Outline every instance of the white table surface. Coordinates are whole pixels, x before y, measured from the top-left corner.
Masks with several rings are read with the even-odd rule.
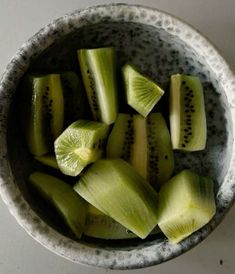
[[[77,265],[52,253],[39,244],[29,236],[26,233],[9,213],[6,207],[0,199],[0,274],[74,274],[76,273],[87,274],[93,273],[102,274],[110,273],[115,274],[122,272],[94,268]],[[54,19],[75,9],[103,3],[110,3],[111,1],[69,0],[0,0],[0,73],[3,71],[9,60],[22,43],[42,27]],[[213,42],[229,62],[231,66],[235,68],[235,0],[163,0],[123,1],[113,1],[114,2],[125,2],[145,5],[158,8],[173,14],[183,19],[196,27]],[[224,220],[212,234],[198,246],[180,257],[158,266],[138,270],[128,271],[124,272],[128,274],[141,273],[146,274],[155,273],[168,274],[172,273],[189,274],[200,274],[235,273],[235,205],[227,215]]]

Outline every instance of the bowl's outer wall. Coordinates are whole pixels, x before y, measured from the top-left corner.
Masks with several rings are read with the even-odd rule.
[[[0,137],[1,147],[0,156],[1,196],[11,212],[24,229],[39,242],[50,250],[75,262],[109,268],[139,268],[160,263],[176,256],[194,246],[207,236],[222,219],[225,213],[233,202],[235,187],[234,181],[235,175],[233,166],[235,162],[233,138],[234,133],[235,77],[223,59],[209,42],[196,31],[186,24],[171,16],[160,11],[138,6],[129,6],[122,4],[114,4],[107,6],[99,6],[76,12],[58,19],[40,31],[20,48],[9,64],[1,80],[0,87]],[[214,136],[213,140],[209,138],[206,153],[200,153],[196,156],[201,160],[198,165],[194,156],[187,156],[186,161],[182,161],[183,166],[190,161],[199,172],[211,174],[216,183],[216,191],[217,213],[213,220],[205,227],[178,245],[171,245],[164,239],[158,239],[150,240],[124,247],[117,247],[80,243],[62,235],[46,223],[30,206],[31,201],[24,184],[24,179],[29,170],[27,163],[25,169],[18,166],[21,162],[28,163],[27,156],[21,146],[17,145],[13,148],[15,132],[14,121],[14,111],[9,115],[9,108],[19,80],[33,62],[35,70],[47,64],[51,69],[60,68],[61,60],[67,56],[68,52],[63,54],[63,37],[73,36],[75,43],[82,37],[78,47],[87,46],[94,41],[100,46],[116,41],[113,45],[117,46],[121,62],[125,62],[129,59],[141,67],[143,71],[159,81],[162,86],[166,87],[167,83],[166,75],[179,71],[185,73],[198,74],[204,84],[208,123],[208,136]],[[49,57],[54,48],[61,51],[62,58],[58,58],[52,62]],[[77,68],[70,64],[65,69]],[[70,49],[77,45],[71,42]],[[111,33],[114,28],[118,28],[117,32]],[[174,43],[167,42],[170,37]],[[183,158],[180,153],[175,157]],[[22,181],[17,178],[16,174],[21,177]],[[134,46],[126,47],[129,43]],[[7,131],[8,135],[8,149],[7,146]],[[15,156],[22,155],[21,159]],[[154,66],[158,68],[155,73]],[[124,36],[118,37],[124,32]],[[178,165],[178,169],[183,167]],[[95,24],[101,25],[91,26]],[[9,157],[11,161],[10,167]]]

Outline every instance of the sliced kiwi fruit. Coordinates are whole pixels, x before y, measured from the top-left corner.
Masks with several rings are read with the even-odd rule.
[[[148,148],[147,146],[148,154],[148,159],[147,172],[148,176],[147,178],[153,186],[158,190],[162,184],[168,180],[171,176],[173,172],[174,168],[174,156],[170,136],[170,134],[165,121],[161,113],[152,113],[146,118],[147,126],[146,125],[147,132]]]
[[[146,179],[157,189],[159,189],[160,185],[166,181],[171,177],[174,167],[174,157],[169,132],[165,121],[160,113],[152,113],[147,118],[143,118],[141,115],[119,114],[110,135],[108,139],[106,151],[107,151],[107,157],[112,158],[117,158],[119,157],[129,162],[134,167],[136,171]]]
[[[102,157],[106,143],[105,143],[109,128],[105,123],[91,121],[85,120],[78,120],[65,129],[65,130],[55,141],[54,145],[56,158],[59,168],[65,175],[76,176],[82,171],[84,167]]]
[[[134,234],[134,233],[127,229],[119,223],[99,210],[93,206],[89,204],[88,205],[87,215],[86,219],[85,226],[83,234],[90,237],[108,240],[130,239],[137,238],[138,238],[138,236]],[[150,235],[156,235],[161,233],[161,229],[157,226],[151,231]]]
[[[115,120],[117,115],[118,107],[117,91],[116,74],[116,53],[114,47],[107,47],[109,48],[87,49],[82,49],[78,50],[78,57],[83,80],[84,84],[87,94],[93,117],[96,121],[100,121],[108,124],[112,124]]]
[[[63,88],[64,96],[64,126],[66,127],[70,125],[71,123],[76,121],[79,119],[84,119],[89,117],[89,105],[87,99],[86,93],[80,79],[76,73],[72,71],[67,71],[62,73],[61,74],[61,80]]]
[[[102,212],[90,204],[88,207],[86,221],[84,231],[84,235],[91,237],[109,240],[126,239],[137,238],[137,236],[133,233],[114,220],[110,217],[106,215]]]
[[[172,243],[177,243],[205,225],[212,219],[216,211],[215,201],[213,187],[213,181],[209,178],[200,176],[190,170],[184,170],[172,178],[161,187],[159,194],[159,220],[158,224],[161,230]]]
[[[144,239],[150,233],[157,224],[158,221],[157,216],[158,212],[157,199],[157,194],[153,188],[134,170],[134,168],[122,159],[101,159],[97,161],[82,174],[78,183],[74,185],[74,190],[79,193],[82,197],[105,214],[109,216],[139,237]]]
[[[170,104],[169,108],[170,124],[171,137],[173,149],[177,149],[187,151],[196,151],[203,150],[206,145],[207,128],[206,121],[205,108],[203,90],[201,83],[198,77],[178,74],[171,76],[170,97]]]
[[[52,154],[48,154],[41,156],[35,156],[35,158],[36,160],[44,165],[51,167],[55,169],[59,169],[56,159],[55,155],[51,153]]]
[[[151,111],[156,104],[161,98],[164,92],[159,86],[146,76],[141,74],[138,70],[131,65],[127,64],[123,66],[122,70],[124,81],[126,91],[127,103],[139,113],[143,116],[146,117]]]
[[[134,115],[129,114],[119,113],[116,120],[108,139],[106,150],[107,157],[110,158],[121,158],[129,162],[130,162],[131,151],[134,140],[134,124],[133,119]]]
[[[64,120],[64,106],[63,93],[59,74],[50,74],[42,76],[32,75],[28,75],[24,77],[22,88],[22,92],[21,119],[26,138],[27,144],[30,151],[33,155],[40,156],[48,152],[53,149],[53,142],[63,130]]]
[[[80,238],[82,234],[84,229],[87,210],[87,205],[86,201],[77,194],[73,189],[73,188],[61,180],[53,176],[44,173],[38,172],[33,172],[29,177],[29,182],[32,187],[44,198],[50,202],[58,211],[77,238]]]

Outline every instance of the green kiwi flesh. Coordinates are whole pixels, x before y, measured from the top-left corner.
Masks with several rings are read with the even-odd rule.
[[[61,73],[61,80],[63,88],[64,96],[64,121],[65,119],[64,125],[65,127],[69,126],[72,122],[79,120],[77,119],[82,119],[87,118],[88,114],[89,105],[87,100],[86,93],[83,87],[82,83],[80,79],[76,73],[72,71],[68,71]]]
[[[101,159],[97,161],[82,174],[78,183],[74,185],[74,190],[79,193],[82,197],[105,214],[109,216],[139,237],[145,239],[157,224],[158,221],[157,216],[158,212],[157,201],[157,194],[153,188],[134,170],[134,168],[122,159]]]
[[[171,177],[174,170],[174,156],[171,142],[170,135],[166,122],[161,113],[152,113],[146,118],[147,140],[148,161],[147,170],[148,177],[147,178],[152,185],[158,190],[162,184],[167,181]]]
[[[134,67],[127,63],[122,69],[123,76],[126,92],[127,103],[139,113],[143,116],[146,117],[151,111],[156,104],[161,98],[164,92],[159,86],[146,76],[137,71]]]
[[[171,76],[170,97],[169,115],[170,119],[170,127],[173,149],[177,149],[187,151],[196,151],[203,150],[206,145],[207,128],[206,121],[205,108],[203,90],[201,83],[198,77],[177,74]]]
[[[106,215],[102,212],[93,206],[89,204],[88,203],[88,207],[86,221],[84,230],[83,234],[90,237],[108,240],[118,240],[138,238],[138,236],[133,233],[120,224],[110,217]],[[161,233],[161,229],[157,226],[151,231],[150,235],[156,235]]]
[[[156,189],[159,189],[160,185],[169,179],[173,173],[174,165],[174,157],[169,132],[165,121],[163,117],[160,113],[152,113],[147,118],[143,118],[141,115],[119,114],[107,142],[106,152],[108,158],[122,158],[131,164],[139,174],[149,181]]]
[[[133,115],[129,114],[119,113],[116,120],[108,139],[106,150],[106,154],[108,158],[121,158],[129,162],[130,162],[131,150],[134,140],[134,130]]]
[[[91,237],[109,240],[126,239],[137,238],[137,236],[133,233],[114,220],[110,217],[106,215],[92,205],[88,205],[88,208],[86,220],[84,231],[84,235]]]
[[[93,116],[94,120],[103,122],[107,124],[112,124],[115,120],[117,115],[118,107],[117,91],[116,74],[116,53],[114,48],[108,47],[109,48],[89,49],[82,49],[78,50],[78,58],[79,62],[84,85],[86,90],[89,102]]]
[[[30,175],[29,180],[30,185],[45,199],[49,201],[58,211],[77,238],[80,238],[82,234],[84,229],[87,209],[87,205],[86,201],[77,194],[73,189],[73,188],[61,180],[53,176],[48,175],[40,172],[35,172]]]
[[[59,168],[64,175],[76,176],[89,164],[96,161],[103,156],[104,148],[108,132],[109,127],[104,123],[85,120],[78,120],[65,129],[61,135],[56,139],[54,145],[56,158]]]
[[[200,176],[190,170],[184,170],[172,178],[161,187],[159,194],[159,202],[158,206],[159,210],[159,220],[158,224],[161,230],[172,243],[178,243],[182,240],[208,223],[214,215],[216,211],[215,201],[213,187],[213,181],[209,178]]]
[[[51,167],[55,169],[59,169],[56,159],[55,155],[53,154],[45,154],[47,155],[39,156],[35,156],[35,158],[36,160],[44,165]]]
[[[22,87],[22,93],[21,118],[28,148],[33,155],[40,156],[45,154],[53,149],[53,142],[63,130],[64,120],[64,106],[63,93],[59,74],[50,74],[41,76],[31,75],[24,76],[24,81]]]

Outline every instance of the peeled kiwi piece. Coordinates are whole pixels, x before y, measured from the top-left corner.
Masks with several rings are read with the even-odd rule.
[[[170,178],[173,172],[174,168],[174,156],[171,142],[170,135],[166,122],[161,113],[151,113],[146,119],[147,124],[146,129],[147,129],[147,133],[148,147],[147,145],[148,153],[148,162],[147,169],[148,179],[153,186],[157,189],[165,182]]]
[[[134,168],[122,159],[101,159],[97,161],[82,174],[78,183],[74,185],[74,190],[79,193],[82,197],[105,214],[109,216],[139,237],[144,239],[151,232],[158,222],[157,215],[158,208],[157,203],[157,194],[153,188],[134,170]]]
[[[59,169],[56,159],[55,155],[51,153],[52,154],[48,154],[41,156],[35,156],[35,158],[36,160],[44,165],[51,167],[55,169]]]
[[[94,120],[103,122],[107,124],[112,124],[115,120],[117,115],[118,107],[117,91],[116,74],[116,54],[115,49],[111,47],[106,48],[90,49],[82,49],[78,50],[78,57],[83,81],[87,94]]]
[[[109,127],[104,123],[85,120],[78,120],[70,125],[55,141],[54,145],[56,158],[59,168],[64,174],[72,176],[76,176],[82,171],[84,167],[102,157],[106,143],[106,139],[108,132]]]
[[[32,186],[41,196],[47,200],[54,206],[70,228],[73,232],[77,238],[80,238],[82,234],[84,229],[87,210],[87,205],[86,201],[77,194],[73,189],[73,188],[61,180],[53,176],[48,175],[40,172],[33,172],[29,178],[29,182]]]
[[[190,170],[184,170],[172,178],[161,187],[159,194],[159,220],[158,224],[161,230],[172,243],[177,243],[205,225],[212,219],[216,211],[215,201],[213,187],[213,181],[209,178],[200,176]]]
[[[114,220],[110,217],[106,215],[102,212],[93,206],[92,205],[88,205],[87,215],[86,220],[84,231],[84,235],[91,237],[110,240],[122,239],[126,239],[137,238],[137,236],[133,233]]]
[[[163,117],[160,113],[152,113],[146,118],[142,117],[141,115],[119,114],[110,135],[108,139],[106,151],[107,151],[107,157],[112,158],[117,158],[119,157],[129,162],[134,167],[136,171],[146,179],[157,189],[159,189],[160,185],[166,181],[171,177],[174,167],[174,157],[169,132],[165,121]]]
[[[33,155],[40,156],[48,152],[53,149],[53,142],[63,130],[64,120],[64,102],[61,82],[59,74],[50,74],[42,76],[30,75],[25,76],[22,87],[22,92],[21,117],[23,127],[25,134],[28,147],[30,151]]]
[[[196,151],[203,150],[206,145],[207,128],[206,121],[205,108],[203,90],[201,83],[198,77],[185,75],[176,74],[171,76],[170,97],[170,104],[169,108],[170,124],[171,137],[173,149],[177,149],[187,151]]]
[[[84,230],[83,234],[87,236],[101,239],[110,240],[129,239],[138,238],[138,236],[134,234],[134,233],[127,229],[119,223],[99,210],[93,206],[89,204],[88,203],[88,207],[86,221]],[[157,226],[151,231],[150,235],[156,235],[161,233],[161,229]]]
[[[76,121],[79,119],[83,119],[87,118],[88,115],[89,117],[89,107],[87,98],[85,90],[79,77],[75,72],[71,71],[67,71],[62,73],[61,74],[61,80],[63,88],[64,100],[64,123],[65,127],[69,126],[71,123]]]
[[[147,76],[143,75],[135,68],[129,64],[126,64],[122,69],[125,87],[126,91],[127,103],[139,113],[143,116],[146,117],[151,111],[156,104],[161,98],[164,92],[160,87],[149,78]]]

